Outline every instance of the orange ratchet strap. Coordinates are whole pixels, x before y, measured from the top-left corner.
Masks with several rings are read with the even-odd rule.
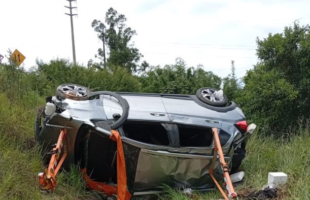
[[[225,161],[222,149],[219,138],[217,128],[212,128],[214,139],[214,154],[210,170],[210,175],[216,185],[220,191],[225,200],[233,199],[237,199],[237,194],[234,190],[233,183],[232,185],[231,179],[229,173],[229,168]],[[220,163],[223,173],[224,180],[224,184],[226,187],[227,193],[226,195],[222,188],[213,175],[214,167],[217,158],[219,158]]]
[[[84,176],[85,181],[86,179],[87,187],[91,189],[104,192],[107,196],[117,195],[117,200],[129,200],[131,197],[131,195],[127,189],[127,178],[125,160],[122,142],[119,132],[115,130],[111,130],[112,135],[109,137],[114,141],[116,141],[117,145],[117,187],[94,181],[89,178],[86,172],[86,169],[82,169]]]
[[[38,174],[39,180],[39,184],[41,189],[50,191],[54,190],[57,184],[56,180],[56,176],[65,159],[67,155],[67,149],[66,138],[67,130],[65,129],[61,129],[59,137],[57,142],[54,146],[54,148],[47,154],[52,154],[50,162],[48,168],[45,169],[45,171]],[[61,155],[63,149],[63,153],[61,157]]]

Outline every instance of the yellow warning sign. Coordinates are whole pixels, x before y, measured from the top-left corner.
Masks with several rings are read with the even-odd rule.
[[[10,58],[10,60],[16,64],[18,66],[20,66],[23,61],[25,60],[25,56],[22,54],[16,49],[12,54]]]

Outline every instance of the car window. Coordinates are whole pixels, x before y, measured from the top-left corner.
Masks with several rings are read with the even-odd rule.
[[[125,136],[129,138],[137,141],[146,143],[151,144],[168,146],[169,145],[169,141],[167,131],[162,125],[161,123],[152,122],[128,121],[123,124],[123,130],[125,134]]]
[[[170,124],[154,122],[134,121],[127,121],[123,126],[123,130],[126,137],[141,142],[154,145],[170,146],[175,147],[208,147],[212,145],[213,139],[212,129],[207,127],[200,127],[188,125],[176,124]]]
[[[205,127],[201,127],[186,125],[178,125],[180,142],[180,146],[183,147],[208,147],[212,144],[213,138],[212,129],[210,128]]]

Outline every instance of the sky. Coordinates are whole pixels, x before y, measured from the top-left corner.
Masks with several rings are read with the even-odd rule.
[[[136,31],[137,35],[132,38],[132,42],[144,56],[142,59],[155,66],[175,63],[176,58],[180,57],[186,62],[187,66],[203,65],[205,70],[211,71],[224,78],[231,72],[231,61],[234,59],[237,77],[241,77],[258,62],[256,54],[256,38],[264,39],[270,33],[274,34],[283,32],[285,26],[291,26],[297,19],[301,25],[310,24],[310,0],[129,0],[78,0],[72,5],[78,7],[73,11],[79,15],[73,18],[77,62],[86,66],[89,59],[94,59],[97,49],[103,45],[90,25],[94,19],[104,21],[106,11],[111,7],[127,17],[127,25]],[[63,6],[68,6],[69,2],[65,0],[0,0],[0,54],[7,55],[7,49],[13,50],[18,49],[26,58],[22,65],[27,69],[36,66],[36,59],[48,62],[53,59],[62,58],[67,59],[72,63],[72,51],[70,17],[64,14],[70,11]],[[7,62],[6,58],[1,62]]]

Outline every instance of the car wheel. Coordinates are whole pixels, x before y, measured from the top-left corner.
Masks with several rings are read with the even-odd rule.
[[[228,100],[226,96],[226,95],[223,94],[223,90],[217,90],[213,88],[205,87],[206,88],[201,88],[197,90],[196,95],[199,100],[209,105],[215,106],[218,107],[223,107],[227,105]]]
[[[56,97],[60,98],[61,99],[66,99],[79,100],[87,100],[89,96],[90,92],[89,89],[83,86],[75,84],[63,84],[59,86],[58,85],[56,92]]]
[[[38,138],[40,133],[42,129],[42,120],[44,109],[43,105],[41,108],[40,106],[37,110],[37,112],[35,118],[35,128],[34,126],[35,134],[35,141],[38,141]]]

